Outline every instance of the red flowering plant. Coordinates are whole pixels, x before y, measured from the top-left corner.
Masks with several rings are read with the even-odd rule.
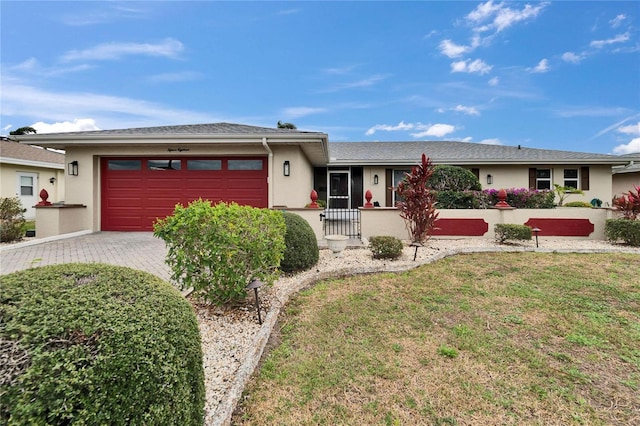
[[[614,208],[622,213],[625,219],[634,220],[640,215],[640,186],[634,186],[634,190],[630,190],[627,194],[624,194],[619,197],[615,197],[612,202]]]
[[[434,167],[430,159],[424,154],[422,154],[421,164],[412,168],[412,173],[405,173],[405,178],[395,189],[399,198],[403,201],[397,201],[396,206],[400,211],[400,215],[405,221],[412,242],[422,244],[428,240],[434,228],[438,215],[435,208],[436,200],[436,194],[427,186],[427,182],[432,176],[434,171]]]

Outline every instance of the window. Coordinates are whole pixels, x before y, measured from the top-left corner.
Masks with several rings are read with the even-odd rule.
[[[411,173],[411,170],[407,169],[394,169],[393,172],[393,187],[396,188],[400,182],[404,180],[406,176],[407,173]],[[394,189],[393,194],[393,205],[395,206],[396,202],[401,201],[402,201],[402,197],[400,197]]]
[[[222,170],[222,160],[205,160],[199,159],[197,160],[187,160],[187,170]]]
[[[166,170],[181,170],[181,160],[171,159],[166,160],[148,160],[148,170],[159,170],[161,171]]]
[[[228,160],[228,170],[262,170],[263,166],[263,160]]]
[[[23,196],[33,196],[34,194],[34,178],[30,176],[20,176],[20,195]]]
[[[578,169],[564,169],[564,182],[563,187],[578,189]]]
[[[141,170],[141,160],[108,160],[108,170]]]
[[[536,190],[551,190],[551,169],[536,169]]]

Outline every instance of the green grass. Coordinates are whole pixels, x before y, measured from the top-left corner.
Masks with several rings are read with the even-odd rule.
[[[552,424],[632,424],[640,422],[640,283],[638,279],[640,256],[626,254],[486,253],[451,257],[406,273],[358,276],[337,280],[325,281],[293,298],[281,318],[281,345],[266,356],[261,369],[246,389],[246,399],[234,419],[235,424]]]

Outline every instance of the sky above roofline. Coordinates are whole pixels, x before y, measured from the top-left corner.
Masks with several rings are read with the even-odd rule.
[[[325,132],[331,141],[446,140],[609,154],[640,153],[640,12],[637,1],[535,2],[460,1],[384,2],[117,2],[1,1],[1,18],[0,135],[20,127],[33,126],[41,133],[224,122],[276,128],[278,120],[294,123],[299,130]]]

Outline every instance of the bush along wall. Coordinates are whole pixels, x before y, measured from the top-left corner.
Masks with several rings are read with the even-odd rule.
[[[317,264],[319,257],[319,249],[317,239],[315,234],[309,223],[299,215],[287,212],[281,212],[286,223],[285,244],[286,248],[280,266],[281,270],[288,273],[306,270]]]
[[[64,264],[37,268],[0,276],[0,347],[2,359],[0,389],[0,424],[17,425],[77,425],[126,424],[146,425],[163,424],[202,425],[205,393],[201,345],[197,322],[193,309],[175,288],[153,275],[128,268],[97,264]]]
[[[23,226],[25,223],[24,213],[27,211],[23,207],[19,198],[17,197],[11,197],[7,198],[0,198],[0,242],[9,242],[19,240],[23,235]]]
[[[525,225],[515,224],[496,224],[494,228],[496,240],[500,243],[504,243],[508,241],[518,241],[531,240],[532,236],[532,228]]]

